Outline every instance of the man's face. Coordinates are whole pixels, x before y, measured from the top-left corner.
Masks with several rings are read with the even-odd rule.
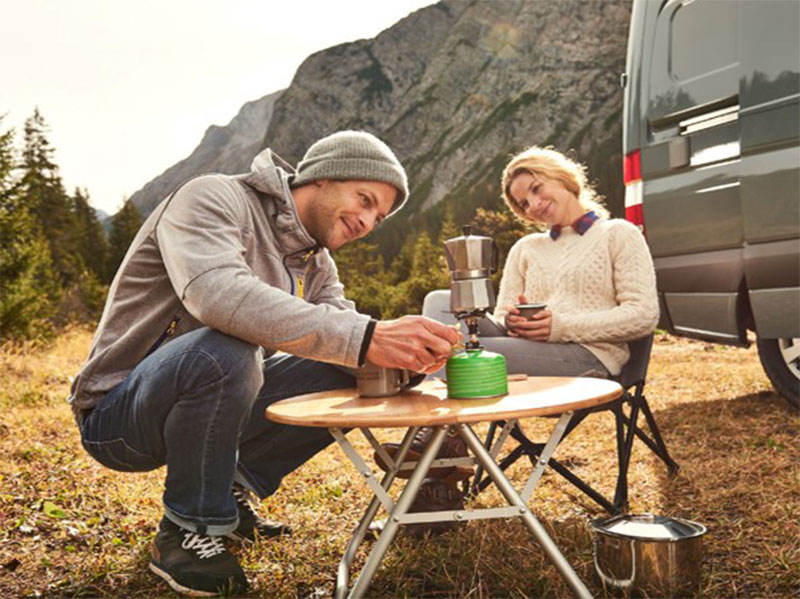
[[[321,245],[331,250],[335,250],[346,244],[366,236],[379,223],[387,216],[393,205],[398,192],[395,187],[387,183],[371,181],[337,181],[326,180],[316,182],[315,192],[309,203],[303,223],[311,236]]]

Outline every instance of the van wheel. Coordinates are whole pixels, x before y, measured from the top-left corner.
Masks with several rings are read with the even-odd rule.
[[[795,407],[800,407],[800,338],[758,339],[757,344],[760,360],[765,371],[777,391]]]

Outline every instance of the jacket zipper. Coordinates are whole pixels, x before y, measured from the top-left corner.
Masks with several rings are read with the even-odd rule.
[[[153,344],[146,353],[144,357],[146,358],[151,354],[169,337],[173,335],[176,328],[180,320],[180,317],[174,317],[169,324],[165,330],[157,340]]]
[[[290,294],[294,296],[295,294],[295,283],[294,276],[289,268],[286,263],[287,259],[291,257],[291,255],[287,255],[283,257],[282,262],[284,268],[289,278],[290,282]],[[307,262],[318,252],[317,248],[312,248],[305,251],[302,257],[303,262]],[[305,270],[305,274],[307,274],[311,265],[308,265]]]

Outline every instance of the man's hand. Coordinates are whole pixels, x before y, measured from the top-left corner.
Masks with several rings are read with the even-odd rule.
[[[428,374],[441,369],[452,354],[453,346],[457,344],[461,337],[459,332],[453,328],[423,316],[405,316],[395,320],[380,321],[376,324],[366,356],[367,360],[380,366],[405,369]]]

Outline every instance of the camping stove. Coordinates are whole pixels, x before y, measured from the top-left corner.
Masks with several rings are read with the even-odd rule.
[[[489,276],[497,270],[499,249],[492,238],[471,234],[471,226],[463,226],[463,235],[445,242],[446,256],[451,277],[450,310],[459,321],[464,321],[467,328],[464,350],[456,354],[448,360],[446,367],[448,395],[453,398],[484,398],[507,394],[507,369],[505,359],[502,355],[484,350],[478,335],[478,323],[495,305],[496,299]]]

